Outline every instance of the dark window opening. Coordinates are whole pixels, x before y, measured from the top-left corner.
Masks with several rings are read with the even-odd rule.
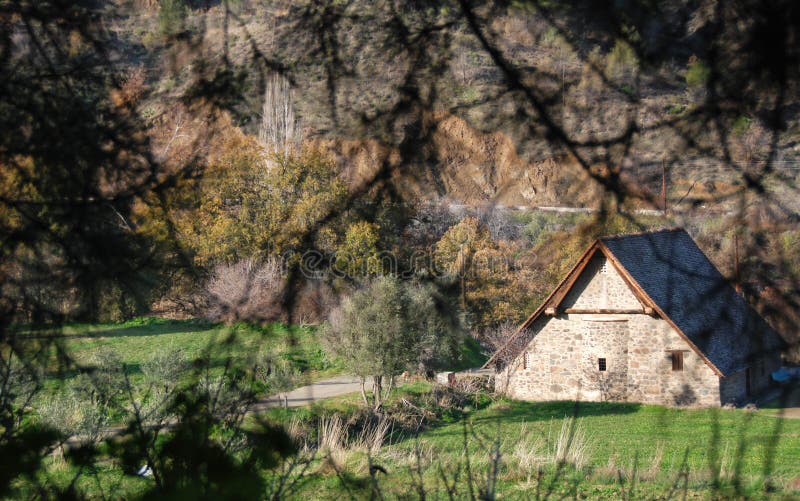
[[[606,371],[607,369],[606,358],[599,358],[598,361],[598,367],[599,371]]]
[[[683,371],[684,361],[683,356],[685,354],[681,351],[674,351],[671,353],[672,371]]]

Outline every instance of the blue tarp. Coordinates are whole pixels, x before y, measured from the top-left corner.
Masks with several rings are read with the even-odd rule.
[[[773,380],[779,383],[783,383],[788,381],[792,378],[791,374],[784,368],[783,367],[771,373],[771,376]]]

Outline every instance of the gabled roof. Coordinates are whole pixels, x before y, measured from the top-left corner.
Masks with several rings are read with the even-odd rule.
[[[750,365],[751,357],[760,353],[779,350],[784,346],[783,340],[750,306],[722,275],[682,228],[629,235],[623,235],[600,238],[589,247],[573,268],[544,302],[522,325],[514,335],[485,365],[490,365],[509,347],[518,347],[520,343],[511,343],[526,331],[531,324],[547,310],[557,308],[588,262],[598,251],[610,261],[643,304],[643,313],[649,308],[672,325],[676,330],[719,376],[725,376],[742,370]]]

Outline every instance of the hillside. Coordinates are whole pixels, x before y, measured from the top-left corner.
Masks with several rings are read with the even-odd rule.
[[[720,120],[707,121],[703,33],[697,27],[678,44],[663,48],[654,65],[638,53],[633,42],[610,38],[601,25],[584,20],[585,26],[564,26],[523,8],[511,7],[494,13],[490,29],[509,64],[517,65],[524,83],[530,80],[553,122],[571,142],[552,141],[547,132],[522,119],[514,97],[503,90],[506,78],[487,52],[462,29],[455,30],[445,48],[432,38],[429,57],[436,70],[422,66],[416,74],[408,66],[417,53],[406,51],[393,56],[387,44],[398,41],[371,28],[359,29],[367,19],[379,25],[387,14],[379,4],[366,10],[352,4],[342,11],[335,46],[337,60],[328,63],[312,30],[318,12],[288,2],[265,5],[240,1],[227,12],[222,5],[189,8],[182,22],[192,42],[166,43],[169,37],[156,37],[164,13],[155,6],[122,19],[117,30],[126,42],[126,64],[144,67],[149,95],[142,108],[155,115],[171,106],[171,100],[203,76],[190,62],[198,57],[228,64],[240,86],[230,108],[237,122],[249,133],[258,133],[264,89],[272,66],[290,68],[296,139],[334,151],[350,181],[368,179],[388,158],[397,184],[409,197],[446,197],[465,204],[499,203],[509,205],[591,205],[599,195],[587,180],[586,171],[609,168],[621,174],[629,186],[645,187],[644,199],[660,192],[663,167],[675,183],[674,200],[680,200],[686,193],[677,186],[744,185],[742,173],[762,169],[768,158],[772,177],[795,179],[798,155],[796,114],[784,114],[785,123],[774,144],[766,125],[767,109],[735,110]],[[440,11],[421,11],[403,20],[411,33],[428,23],[446,22],[454,14],[443,6]],[[428,77],[426,87],[413,96],[402,94],[404,82],[420,82]],[[789,111],[798,105],[795,92],[786,92],[782,106]],[[565,21],[588,14],[580,10],[561,13]],[[791,204],[794,198],[778,189],[775,194]],[[700,15],[678,9],[669,15]]]

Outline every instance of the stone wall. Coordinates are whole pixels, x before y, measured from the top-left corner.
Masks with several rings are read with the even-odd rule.
[[[666,321],[643,314],[601,315],[573,314],[539,318],[532,327],[537,334],[524,352],[499,374],[496,380],[497,389],[516,399],[534,400],[631,401],[667,405],[720,406],[720,379],[705,362]],[[672,371],[671,350],[683,350],[683,371]],[[599,371],[598,358],[605,358],[607,371]]]
[[[530,328],[532,333],[536,333],[524,352],[497,375],[496,388],[515,398],[529,400],[575,400],[592,401],[621,400],[670,405],[720,406],[720,379],[705,362],[665,320],[642,314],[560,314],[554,317],[541,316]],[[603,271],[603,257],[591,261],[561,307],[587,308],[632,309],[642,306],[609,262]],[[683,350],[683,371],[672,371],[672,350]],[[607,371],[600,371],[598,365],[599,358],[605,358]]]
[[[632,315],[632,325],[636,332],[630,339],[628,358],[631,390],[629,399],[633,401],[668,405],[713,406],[720,406],[720,379],[705,361],[669,323],[662,319],[643,315]],[[672,351],[679,351],[683,357],[683,371],[674,371],[672,365]]]
[[[562,302],[561,308],[595,309],[602,308],[631,309],[642,308],[642,305],[616,270],[612,263],[606,260],[602,254],[598,252],[587,264],[584,270]]]

